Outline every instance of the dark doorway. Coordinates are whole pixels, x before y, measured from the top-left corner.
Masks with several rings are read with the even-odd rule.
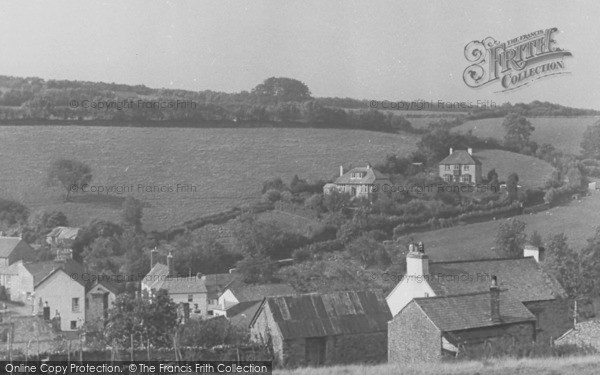
[[[307,338],[306,341],[305,353],[306,361],[307,366],[320,366],[325,363],[325,359],[326,337],[320,337],[318,338]]]

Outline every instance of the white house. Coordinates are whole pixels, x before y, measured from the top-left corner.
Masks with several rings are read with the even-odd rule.
[[[19,237],[0,237],[0,285],[5,286],[9,295],[10,293],[11,281],[11,277],[15,275],[10,266],[19,260],[33,261],[35,257],[35,251],[25,242]]]
[[[363,197],[368,198],[377,193],[378,192],[385,191],[387,187],[391,185],[389,178],[384,174],[374,169],[369,164],[365,167],[356,167],[345,173],[344,172],[343,166],[340,166],[340,175],[333,183],[329,183],[324,186],[324,194],[331,194],[332,191],[336,190],[340,192],[349,194],[353,197]]]

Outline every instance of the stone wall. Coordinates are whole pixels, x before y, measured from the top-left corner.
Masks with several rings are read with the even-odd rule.
[[[462,349],[469,353],[471,357],[479,357],[488,354],[493,354],[494,351],[501,352],[505,352],[511,348],[503,347],[507,345],[513,347],[531,344],[534,340],[535,334],[535,322],[523,322],[523,323],[500,325],[492,327],[466,330],[460,331],[454,331],[449,334],[458,342],[462,342],[464,346]]]
[[[393,363],[428,362],[434,362],[440,360],[442,355],[441,344],[441,333],[435,325],[428,319],[420,308],[414,303],[409,303],[404,310],[388,323],[388,362]]]
[[[331,353],[327,353],[327,364],[376,363],[385,362],[387,358],[387,332],[375,332],[373,333],[336,336],[331,338],[333,349]]]

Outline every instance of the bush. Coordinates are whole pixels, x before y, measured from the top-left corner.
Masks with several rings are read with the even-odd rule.
[[[312,256],[311,251],[308,247],[303,247],[297,249],[293,251],[292,256],[295,262],[303,262],[311,259]]]
[[[270,189],[266,191],[266,192],[263,196],[264,201],[270,202],[273,203],[277,201],[281,200],[282,196],[280,191],[275,189]]]

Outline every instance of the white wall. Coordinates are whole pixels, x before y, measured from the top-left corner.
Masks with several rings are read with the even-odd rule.
[[[71,331],[71,321],[76,321],[78,329],[85,321],[85,290],[84,286],[73,280],[63,271],[57,271],[36,288],[35,293],[36,302],[41,297],[44,304],[47,301],[50,308],[50,317],[54,318],[56,310],[59,311],[61,319],[61,329],[64,331]],[[72,298],[79,298],[79,311],[73,311],[72,309]]]
[[[232,304],[236,304],[240,302],[239,301],[234,295],[230,289],[228,289],[218,297],[218,305],[222,308],[226,307],[223,305],[226,303]]]
[[[396,316],[412,299],[427,296],[434,298],[435,294],[425,278],[420,279],[407,277],[404,277],[386,298],[387,303],[393,316]]]
[[[7,287],[10,289],[10,296],[11,300],[16,301],[28,302],[27,299],[27,293],[34,294],[34,282],[33,277],[29,271],[23,265],[22,261],[19,261],[10,266],[10,271],[15,274],[10,277]],[[33,302],[37,303],[37,299]]]
[[[190,314],[193,314],[195,309],[194,307],[197,303],[201,315],[206,316],[207,314],[207,293],[195,293],[191,295],[193,296],[193,302],[188,302],[188,294],[169,294],[169,296],[176,304],[185,303],[189,303]]]

